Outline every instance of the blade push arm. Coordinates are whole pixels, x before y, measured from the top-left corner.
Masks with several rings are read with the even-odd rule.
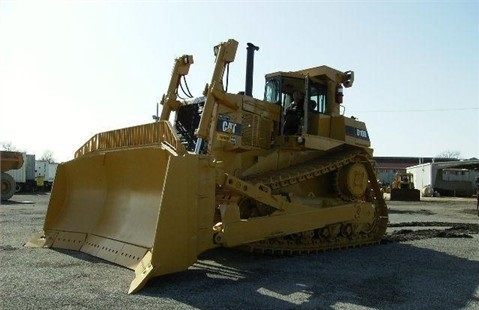
[[[180,82],[181,77],[187,75],[189,70],[190,65],[194,63],[192,55],[183,55],[183,56],[176,58],[171,78],[166,97],[163,97],[162,102],[163,107],[161,115],[159,120],[168,120],[169,117],[172,110],[176,111],[181,104],[177,99],[177,93]]]
[[[215,63],[216,63],[213,75],[207,91],[207,96],[204,108],[196,134],[199,139],[206,139],[209,133],[209,129],[213,115],[215,103],[215,93],[217,90],[224,91],[222,81],[225,69],[229,63],[234,61],[236,52],[238,46],[238,42],[232,39],[231,39],[226,42],[221,43],[214,48],[216,58]]]

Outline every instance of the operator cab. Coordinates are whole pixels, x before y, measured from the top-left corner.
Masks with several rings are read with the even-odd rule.
[[[266,81],[265,94],[264,100],[268,102],[275,103],[281,105],[283,113],[289,108],[290,108],[293,101],[293,96],[294,92],[300,92],[308,95],[309,107],[309,111],[319,113],[325,113],[327,100],[327,86],[310,81],[308,89],[306,89],[305,80],[300,78],[294,78],[282,76],[276,76],[278,77],[273,77]]]
[[[321,66],[299,71],[289,72],[277,72],[266,75],[266,79],[264,96],[264,100],[281,106],[282,115],[280,135],[300,135],[309,133],[315,135],[329,135],[321,134],[318,123],[321,118],[328,118],[332,116],[339,116],[339,107],[342,102],[342,91],[343,87],[351,87],[354,80],[354,75],[352,71],[342,72],[326,66]],[[302,100],[299,105],[295,103],[293,98],[295,93],[301,93]]]

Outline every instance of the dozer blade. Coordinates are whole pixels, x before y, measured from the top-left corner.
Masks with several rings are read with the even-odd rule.
[[[38,246],[78,250],[134,270],[136,275],[130,286],[129,293],[137,292],[152,277],[185,270],[195,262],[199,253],[212,246],[212,232],[211,223],[214,216],[214,171],[209,164],[209,158],[189,154],[179,155],[172,149],[167,146],[148,147],[125,149],[80,157],[59,166],[44,225],[44,233],[34,236],[27,246]]]
[[[416,189],[401,189],[393,188],[395,189],[391,189],[390,198],[391,201],[420,201],[420,190]]]

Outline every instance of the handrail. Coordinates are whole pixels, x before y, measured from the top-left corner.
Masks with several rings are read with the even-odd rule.
[[[186,150],[173,128],[171,124],[167,121],[156,122],[99,133],[95,135],[76,151],[74,157],[78,158],[88,154],[100,151],[105,151],[123,148],[130,148],[155,145],[165,143],[174,148],[179,155],[185,154]]]

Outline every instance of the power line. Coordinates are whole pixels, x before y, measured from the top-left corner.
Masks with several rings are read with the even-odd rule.
[[[479,110],[479,107],[464,107],[462,108],[450,108],[430,109],[412,109],[392,110],[357,110],[351,111],[349,112],[360,113],[388,113],[409,112],[435,112],[456,111],[462,111],[475,110]]]

